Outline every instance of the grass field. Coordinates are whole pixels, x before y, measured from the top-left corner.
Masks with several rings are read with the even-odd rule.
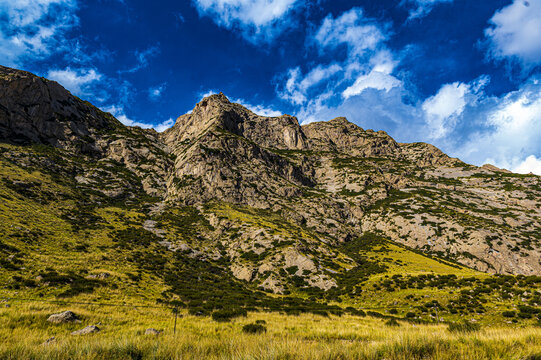
[[[85,305],[58,306],[53,304],[12,302],[9,307],[0,308],[0,359],[405,359],[523,359],[532,360],[541,358],[541,327],[484,327],[477,331],[466,333],[451,333],[445,324],[424,325],[399,322],[400,326],[389,326],[381,319],[345,315],[341,317],[326,317],[308,314],[291,316],[274,313],[249,313],[247,317],[238,318],[230,322],[216,322],[207,317],[198,317],[182,314],[178,319],[176,334],[173,334],[174,317],[170,310],[155,308],[114,307]],[[69,309],[82,316],[82,323],[54,325],[46,321],[49,314]],[[247,334],[242,332],[242,326],[264,319],[267,332],[258,334]],[[69,335],[72,331],[93,324],[99,324],[101,331],[94,334],[79,336]],[[144,330],[151,327],[165,331],[160,336],[144,335]],[[46,345],[42,344],[53,335],[56,341]]]
[[[200,210],[194,207],[174,207],[154,216],[150,211],[154,203],[145,198],[139,203],[119,204],[77,184],[69,176],[18,164],[50,155],[33,149],[13,149],[24,153],[18,161],[0,160],[0,359],[506,359],[529,360],[541,359],[541,297],[541,276],[499,276],[482,273],[443,259],[432,257],[391,242],[375,234],[367,234],[343,244],[326,245],[313,230],[287,221],[273,212],[223,203],[209,203]],[[325,291],[292,280],[285,264],[276,263],[272,273],[283,278],[287,292],[280,294],[262,290],[257,282],[242,281],[234,277],[229,267],[233,261],[256,266],[287,246],[303,248],[323,268],[330,268],[338,286]],[[237,249],[242,231],[261,229],[284,238],[259,254]],[[143,227],[146,220],[153,220],[159,228],[167,229],[166,240],[173,242],[179,239],[199,251],[222,254],[220,258],[197,258],[184,251],[168,251],[157,236]],[[230,258],[224,244],[210,235],[215,230],[208,220],[214,217],[228,220],[229,225],[220,238],[238,253],[238,258]],[[46,322],[48,315],[70,309],[81,316],[82,323],[57,325]],[[480,325],[480,329],[467,333],[449,332],[448,323],[467,320]],[[267,331],[259,334],[243,333],[243,326],[263,320]],[[223,311],[249,313],[225,322],[217,322],[211,319]],[[71,336],[71,332],[96,323],[101,332],[84,336]],[[182,315],[173,334],[174,314],[164,304],[181,306]],[[159,336],[144,335],[147,328],[164,330]],[[55,340],[44,346],[45,341],[54,336]],[[390,326],[391,317],[399,324]]]

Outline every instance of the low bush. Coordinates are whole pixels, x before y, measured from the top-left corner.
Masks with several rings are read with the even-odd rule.
[[[214,321],[222,322],[226,322],[229,321],[234,318],[243,316],[247,316],[247,312],[245,309],[239,308],[232,308],[228,309],[225,309],[214,311],[211,316]]]
[[[502,313],[502,317],[503,316],[507,318],[510,318],[515,317],[515,311],[503,311]]]
[[[246,333],[254,334],[258,334],[263,333],[267,331],[267,329],[264,325],[255,323],[251,323],[253,324],[248,324],[243,326],[242,331]]]
[[[405,317],[409,319],[417,317],[416,316],[416,314],[412,312],[407,312],[409,313],[406,313]]]
[[[400,323],[395,319],[391,319],[387,321],[386,320],[385,325],[388,326],[392,327],[396,327],[400,326]]]

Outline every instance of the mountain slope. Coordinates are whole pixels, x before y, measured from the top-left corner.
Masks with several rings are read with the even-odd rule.
[[[439,301],[452,301],[457,286],[478,287],[491,278],[482,273],[540,275],[541,183],[538,176],[513,174],[493,167],[473,167],[450,157],[428,143],[399,144],[383,131],[364,130],[342,118],[300,126],[293,116],[261,117],[219,94],[204,98],[191,113],[179,117],[173,127],[163,133],[124,126],[110,115],[75,97],[55,83],[24,72],[2,67],[0,71],[0,174],[2,202],[0,232],[2,240],[0,276],[11,293],[23,290],[38,296],[93,296],[99,299],[143,297],[153,301],[180,301],[198,313],[222,307],[222,301],[266,308],[278,306],[272,293],[286,295],[291,306],[312,307],[331,306],[322,302],[373,303],[375,293],[390,304],[399,287],[405,297],[409,287],[436,277],[427,296],[440,296]],[[455,285],[454,278],[475,279]],[[437,292],[443,280],[449,292]],[[406,283],[394,275],[410,274]],[[533,275],[527,284],[539,284]]]

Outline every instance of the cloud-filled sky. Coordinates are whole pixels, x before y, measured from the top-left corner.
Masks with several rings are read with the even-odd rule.
[[[222,91],[232,100],[243,104],[259,114],[270,116],[286,113],[297,116],[300,122],[325,121],[341,115],[362,127],[386,131],[400,142],[424,141],[432,143],[451,155],[478,166],[488,162],[515,171],[541,173],[541,0],[497,0],[483,1],[461,0],[197,0],[148,2],[140,0],[0,0],[0,64],[27,70],[59,82],[73,93],[110,112],[125,124],[156,128],[159,132],[172,125],[178,116],[189,111],[206,94]]]

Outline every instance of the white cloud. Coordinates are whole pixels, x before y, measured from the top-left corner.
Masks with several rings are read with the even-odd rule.
[[[77,4],[75,0],[0,0],[0,19],[2,19],[2,26],[0,26],[0,63],[9,66],[20,66],[22,62],[41,58],[49,55],[66,47],[65,33],[78,24],[78,19],[74,12]]]
[[[136,63],[133,67],[123,70],[119,70],[119,73],[133,73],[145,68],[149,65],[149,58],[158,55],[160,52],[160,48],[157,46],[151,46],[143,51],[135,50]]]
[[[288,72],[288,78],[286,82],[284,90],[280,91],[279,96],[284,99],[298,105],[307,101],[307,91],[312,87],[324,80],[328,79],[340,71],[343,70],[341,66],[337,64],[332,64],[328,66],[318,65],[303,77],[300,68],[290,69]]]
[[[166,83],[164,83],[160,85],[155,87],[151,87],[148,91],[149,97],[151,100],[155,100],[159,99],[162,95],[162,94],[166,87]]]
[[[153,125],[153,128],[158,132],[162,132],[170,128],[174,125],[175,121],[174,119],[170,118],[169,119],[159,124],[155,125]]]
[[[69,67],[65,69],[49,70],[47,77],[48,78],[56,81],[75,95],[79,96],[88,94],[89,85],[101,79],[103,76],[94,69],[78,69],[74,70]]]
[[[337,17],[327,16],[318,29],[306,41],[314,44],[322,59],[334,58],[333,64],[321,62],[304,71],[299,67],[291,68],[278,84],[276,89],[279,96],[296,107],[296,114],[302,124],[345,116],[351,121],[365,128],[382,129],[387,131],[400,142],[425,141],[432,143],[451,155],[476,165],[487,163],[517,171],[536,171],[541,152],[541,79],[532,78],[515,91],[499,96],[487,96],[483,90],[490,80],[489,76],[482,76],[470,82],[456,82],[443,85],[433,96],[423,99],[406,87],[407,77],[400,78],[395,72],[400,58],[385,46],[388,36],[387,25],[365,18],[361,9],[353,9]],[[437,2],[417,3],[431,7]]]
[[[237,100],[233,100],[233,102],[238,103],[242,105],[250,110],[256,114],[259,115],[267,117],[277,117],[282,115],[282,113],[281,112],[265,106],[263,105],[253,105],[249,103],[242,99],[235,99]]]
[[[289,11],[293,9],[297,0],[192,0],[201,15],[205,15],[210,16],[217,25],[230,29],[235,28],[241,28],[245,37],[249,40],[254,40],[254,38],[265,37],[270,38],[286,24],[282,19]]]
[[[282,113],[269,107],[267,107],[261,104],[255,105],[252,104],[243,99],[237,98],[232,98],[228,97],[229,101],[233,103],[237,103],[243,106],[258,115],[269,117],[274,117],[281,116]],[[209,90],[204,93],[200,93],[201,100],[206,97],[217,94],[219,93],[213,90]]]
[[[323,20],[320,26],[308,39],[317,46],[319,54],[327,57],[335,51],[339,53],[343,47],[347,50],[345,58],[336,57],[335,63],[327,64],[318,64],[303,75],[300,67],[289,69],[284,83],[278,85],[277,90],[279,96],[293,104],[304,106],[299,112],[307,117],[301,120],[305,122],[314,120],[314,109],[306,109],[310,106],[320,109],[328,108],[330,102],[339,102],[352,96],[358,95],[367,89],[375,89],[389,91],[393,88],[401,86],[402,82],[391,74],[398,63],[391,52],[385,46],[385,42],[388,38],[387,24],[379,24],[375,20],[365,17],[362,8],[353,8],[336,17],[329,15]]]
[[[515,0],[512,4],[505,7],[495,13],[490,22],[492,26],[485,30],[485,34],[490,41],[491,45],[491,54],[495,59],[512,58],[519,60],[526,68],[532,66],[541,64],[541,0]]]
[[[411,3],[416,7],[411,10],[409,15],[409,19],[414,19],[423,17],[429,14],[434,6],[440,3],[452,3],[454,0],[407,0],[403,3]]]
[[[468,129],[468,135],[465,141],[454,144],[450,149],[453,153],[468,162],[478,165],[490,163],[499,167],[524,172],[527,166],[534,165],[533,159],[526,160],[532,155],[538,158],[541,154],[541,94],[541,83],[534,79],[530,79],[519,89],[499,97],[483,97],[473,104],[468,104],[461,120],[464,126],[471,122]],[[458,134],[454,133],[447,136],[450,138]]]
[[[135,126],[147,129],[150,128],[154,128],[157,132],[162,132],[173,126],[174,122],[172,118],[157,124],[152,124],[140,122],[132,119],[128,117],[125,113],[123,106],[119,105],[110,105],[112,106],[103,107],[102,110],[110,113],[117,119],[122,123],[127,126]]]
[[[344,44],[348,46],[350,57],[358,57],[364,55],[367,50],[374,50],[388,37],[380,26],[364,16],[362,8],[353,8],[335,19],[330,15],[326,17],[315,35],[315,39],[323,48],[328,47],[332,48]]]
[[[515,172],[524,174],[533,173],[537,175],[541,175],[541,158],[538,158],[534,155],[530,155],[521,163],[516,167],[512,170]]]
[[[394,77],[383,72],[373,70],[368,74],[359,76],[354,84],[345,89],[342,94],[345,99],[350,98],[349,97],[361,94],[363,91],[370,88],[380,90],[390,91],[392,88],[401,86],[402,82]]]
[[[467,84],[456,82],[452,84],[447,84],[441,87],[437,94],[425,100],[422,106],[426,117],[426,121],[431,132],[430,136],[435,139],[441,138],[452,130],[458,118],[462,113],[466,105],[466,97],[470,92],[470,86]]]
[[[206,97],[217,94],[219,93],[213,90],[208,90],[208,91],[204,93],[200,93],[199,95],[201,99],[201,100]]]

